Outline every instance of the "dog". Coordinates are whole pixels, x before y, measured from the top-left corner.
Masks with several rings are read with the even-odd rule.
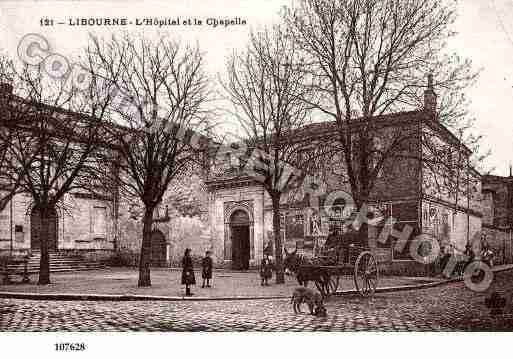
[[[323,305],[322,307],[318,307],[314,309],[314,315],[318,317],[327,317],[327,312],[325,307]]]
[[[323,304],[323,298],[321,294],[313,289],[305,287],[297,287],[294,291],[292,295],[291,302],[293,305],[293,309],[295,314],[301,313],[301,306],[303,303],[307,303],[311,315],[324,316],[326,315],[326,310]]]

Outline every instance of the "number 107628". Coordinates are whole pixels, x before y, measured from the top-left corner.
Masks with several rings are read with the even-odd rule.
[[[86,346],[85,343],[55,343],[55,350],[58,351],[82,351],[86,350]]]

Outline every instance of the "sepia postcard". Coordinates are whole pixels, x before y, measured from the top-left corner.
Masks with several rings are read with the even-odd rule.
[[[226,345],[242,340],[230,355],[247,357],[247,346],[263,345],[251,355],[266,356],[266,340],[282,343],[264,332],[339,332],[337,336],[318,337],[324,344],[300,350],[313,334],[297,334],[281,347],[283,354],[313,356],[335,355],[333,343],[350,347],[353,332],[380,333],[354,343],[348,355],[370,355],[380,355],[380,345],[368,345],[388,340],[385,332],[405,332],[421,346],[428,332],[513,332],[513,126],[509,106],[513,99],[513,0],[400,0],[34,1],[0,1],[0,333],[0,353],[16,357],[27,335],[55,333],[41,341],[48,353],[92,354],[92,335],[106,332],[166,332],[166,338],[182,338],[177,332],[231,332]],[[461,346],[476,355],[498,345],[474,342]],[[189,344],[183,355],[211,355],[188,336]],[[127,347],[143,340],[127,344],[127,333],[114,341]]]

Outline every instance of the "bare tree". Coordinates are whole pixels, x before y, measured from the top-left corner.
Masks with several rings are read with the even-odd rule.
[[[251,33],[248,46],[243,53],[234,53],[228,60],[227,81],[223,84],[235,109],[233,113],[244,130],[248,147],[255,150],[244,168],[259,177],[272,202],[274,244],[276,260],[276,283],[284,283],[280,215],[280,201],[284,192],[288,190],[291,183],[298,175],[291,170],[291,165],[297,165],[297,150],[301,146],[294,135],[309,121],[308,116],[311,106],[302,99],[306,98],[312,100],[310,88],[302,86],[306,79],[306,73],[300,69],[304,65],[298,54],[299,49],[291,36],[277,25],[273,28]]]
[[[162,38],[154,42],[143,37],[134,37],[127,34],[121,37],[113,37],[107,41],[92,37],[87,52],[86,64],[98,82],[105,81],[114,87],[120,100],[111,103],[113,130],[111,134],[118,148],[119,160],[119,174],[118,179],[123,195],[138,199],[144,205],[143,226],[143,235],[139,265],[139,287],[150,286],[151,235],[154,212],[173,179],[192,169],[198,161],[202,141],[201,131],[208,127],[208,112],[205,108],[209,95],[208,80],[203,71],[203,56],[198,47],[185,46],[178,41]]]
[[[66,212],[65,195],[76,191],[105,196],[106,192],[100,181],[98,166],[99,160],[103,161],[107,148],[103,138],[104,131],[101,120],[104,114],[108,97],[103,97],[100,102],[95,102],[89,96],[87,90],[80,93],[76,87],[65,84],[62,78],[56,78],[47,73],[42,65],[36,66],[24,64],[18,67],[11,67],[12,85],[2,108],[2,132],[9,134],[7,145],[6,167],[2,174],[3,183],[11,186],[11,198],[14,193],[28,193],[33,200],[27,211],[39,214],[40,227],[38,235],[40,242],[41,258],[38,284],[50,284],[49,246],[50,226],[58,207]]]
[[[167,206],[170,206],[176,216],[189,217],[201,216],[207,208],[204,207],[207,190],[205,187],[204,180],[200,175],[188,173],[187,174],[173,180],[162,202]]]
[[[450,27],[455,18],[455,5],[433,0],[300,0],[298,6],[286,8],[283,15],[285,22],[294,35],[311,64],[310,73],[313,79],[315,90],[319,92],[323,101],[310,104],[336,122],[337,139],[341,152],[342,161],[355,204],[359,208],[368,201],[377,178],[387,160],[396,156],[411,156],[415,149],[411,148],[413,131],[395,130],[387,141],[376,141],[377,136],[387,124],[382,122],[388,118],[380,116],[396,112],[419,108],[419,101],[426,86],[426,74],[433,74],[436,81],[430,80],[430,91],[434,87],[449,95],[434,108],[428,105],[425,109],[432,118],[457,127],[465,113],[462,109],[465,103],[460,94],[475,78],[468,61],[462,61],[456,56],[444,55],[446,41],[452,34]],[[361,235],[366,236],[364,225]]]

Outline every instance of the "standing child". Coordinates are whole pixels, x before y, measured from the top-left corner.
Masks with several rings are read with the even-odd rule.
[[[261,284],[262,286],[267,285],[265,286],[269,285],[268,281],[272,276],[272,264],[268,254],[264,254],[264,257],[261,262],[260,274],[261,278]]]
[[[202,288],[205,288],[205,280],[206,282],[206,287],[210,288],[210,280],[212,277],[212,273],[213,263],[211,257],[211,253],[210,251],[206,251],[206,255],[205,256],[202,260],[202,275],[203,281]]]

